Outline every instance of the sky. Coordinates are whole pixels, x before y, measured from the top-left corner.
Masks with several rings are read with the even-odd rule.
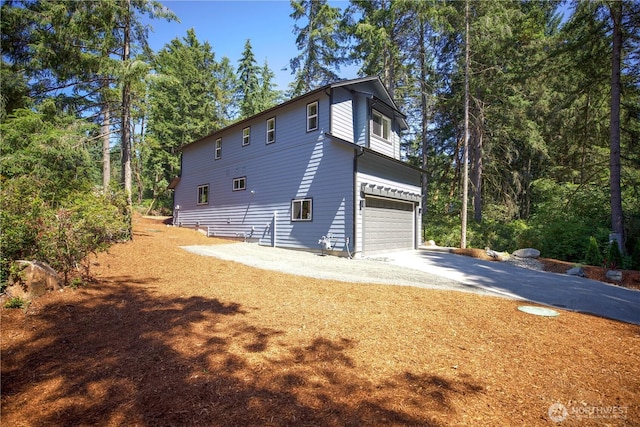
[[[250,39],[252,47],[258,66],[263,66],[266,59],[270,68],[275,74],[275,82],[278,90],[286,90],[293,78],[288,61],[298,55],[293,30],[295,21],[290,16],[292,10],[289,0],[161,0],[161,3],[178,16],[180,22],[168,22],[158,19],[145,21],[153,27],[148,40],[150,46],[156,53],[176,37],[183,38],[186,34],[188,29],[193,28],[198,39],[203,42],[208,41],[218,61],[226,55],[236,70],[247,39]],[[355,78],[357,69],[351,68],[341,73],[342,78]],[[332,6],[344,8],[348,5],[348,1],[331,1]]]

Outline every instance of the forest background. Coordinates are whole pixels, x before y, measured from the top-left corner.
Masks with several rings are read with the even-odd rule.
[[[340,68],[358,66],[360,76],[379,75],[411,126],[403,138],[403,155],[408,162],[424,168],[424,239],[455,247],[461,244],[465,154],[467,150],[469,214],[473,219],[465,229],[468,246],[509,251],[522,247],[537,247],[545,257],[630,269],[640,267],[640,3],[632,1],[460,1],[354,0],[342,9],[324,0],[291,0],[291,16],[298,55],[290,60],[292,78],[287,90],[277,90],[268,62],[258,63],[248,39],[237,65],[215,55],[215,45],[199,39],[195,28],[155,52],[148,45],[150,19],[174,21],[179,18],[159,2],[138,0],[65,1],[4,1],[0,9],[2,50],[0,122],[1,137],[0,170],[1,282],[6,282],[15,259],[42,259],[67,276],[91,253],[102,250],[115,241],[131,238],[131,212],[172,215],[172,195],[168,185],[180,172],[180,147],[212,132],[296,96],[341,79]],[[465,126],[465,92],[468,96],[468,121]]]

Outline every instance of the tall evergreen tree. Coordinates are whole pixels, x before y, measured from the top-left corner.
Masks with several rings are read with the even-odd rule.
[[[117,0],[74,2],[51,2],[39,0],[27,0],[18,4],[8,3],[2,5],[2,49],[16,73],[24,73],[32,83],[31,92],[36,99],[42,99],[61,90],[63,95],[56,95],[59,105],[71,113],[85,116],[93,110],[102,109],[102,114],[96,112],[94,116],[105,121],[111,114],[106,111],[111,109],[109,91],[116,83],[120,89],[120,124],[122,156],[122,182],[128,193],[132,189],[129,171],[130,151],[129,111],[130,107],[130,83],[146,72],[139,61],[131,60],[131,47],[134,43],[142,49],[148,49],[147,42],[148,29],[140,21],[140,14],[147,14],[154,18],[176,19],[174,15],[158,2],[146,0]]]
[[[259,79],[260,68],[258,66],[251,45],[250,40],[247,40],[244,47],[244,50],[240,59],[237,71],[238,81],[238,90],[240,114],[242,118],[249,117],[257,113],[261,110]]]
[[[258,111],[263,111],[276,105],[281,101],[282,97],[281,91],[276,89],[277,86],[274,81],[275,76],[274,72],[270,69],[266,60],[265,61],[260,71],[260,85],[259,94]]]
[[[359,73],[363,75],[375,75],[380,76],[391,96],[400,106],[404,107],[409,76],[407,63],[405,54],[409,47],[409,28],[415,15],[409,12],[405,2],[401,0],[353,0],[345,13],[354,45],[352,59],[362,63]]]
[[[144,178],[154,200],[166,194],[166,189],[172,178],[179,173],[179,148],[226,125],[228,118],[227,108],[232,96],[230,89],[235,90],[235,75],[230,74],[228,59],[224,58],[221,64],[217,62],[211,46],[208,42],[203,43],[199,41],[194,29],[189,29],[185,37],[174,39],[158,52],[153,59],[154,74],[150,75],[149,100],[149,118],[143,151]]]
[[[296,35],[296,45],[300,54],[290,61],[291,71],[296,76],[290,87],[290,96],[294,97],[326,84],[339,80],[338,72],[343,62],[340,43],[341,39],[340,32],[340,9],[330,6],[326,0],[290,0],[293,11],[290,16],[295,20],[294,31]],[[298,26],[298,21],[303,21],[303,26]]]

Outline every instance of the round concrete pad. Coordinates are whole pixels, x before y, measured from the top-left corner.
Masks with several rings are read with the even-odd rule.
[[[518,309],[523,312],[539,316],[554,317],[558,316],[559,314],[557,311],[542,307],[534,306],[519,306]]]

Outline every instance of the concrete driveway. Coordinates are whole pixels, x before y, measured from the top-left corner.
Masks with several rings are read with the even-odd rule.
[[[636,324],[640,324],[640,292],[583,278],[525,269],[506,263],[484,261],[447,252],[423,250],[396,252],[363,259],[349,259],[333,256],[322,256],[310,252],[260,246],[252,243],[231,243],[227,244],[182,247],[187,251],[199,254],[241,263],[258,268],[323,279],[353,282],[405,285],[432,289],[460,291],[523,300]]]
[[[634,290],[584,278],[548,272],[523,269],[507,263],[485,261],[445,252],[422,250],[386,254],[389,262],[395,265],[427,272],[452,279],[470,286],[510,298],[521,299],[542,304],[636,324],[640,324],[640,291]]]

